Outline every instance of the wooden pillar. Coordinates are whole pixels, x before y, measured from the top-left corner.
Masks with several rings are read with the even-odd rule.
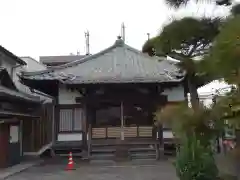
[[[56,112],[57,114],[56,107],[56,100],[53,99],[52,102],[53,103],[52,106],[52,136],[51,134],[52,138],[52,143],[55,144],[56,140],[56,127],[55,129],[56,123]]]
[[[31,121],[31,126],[32,124],[31,131],[31,150],[29,151],[34,151],[34,142],[35,136],[34,131],[35,127],[34,129],[35,125],[34,127],[35,121]]]
[[[88,147],[87,150],[88,154],[88,158],[90,158],[91,154],[92,146],[91,148],[92,144],[91,146],[92,142],[92,125],[93,124],[89,123],[88,128],[88,138],[87,143]]]
[[[83,125],[83,130],[85,133],[85,137],[84,144],[85,142],[84,148],[86,148],[87,153],[86,155],[88,159],[89,159],[91,155],[92,141],[91,142],[92,138],[92,116],[91,107],[89,106],[85,103],[83,106],[83,117],[84,115],[83,122],[84,120]]]
[[[123,101],[121,101],[121,108],[120,106],[121,110],[121,140],[124,140],[124,112],[123,105]]]
[[[54,115],[53,122],[54,120],[53,125],[53,136],[54,140],[53,142],[55,143],[57,141],[59,129],[60,114],[60,110],[59,105],[58,107],[56,103],[54,106]]]
[[[23,120],[20,120],[20,124],[19,133],[20,147],[20,153],[22,157],[23,155]]]
[[[82,141],[84,150],[87,150],[88,148],[88,133],[89,133],[88,131],[87,118],[86,116],[87,108],[85,104],[82,106],[82,114],[80,118],[82,125],[81,123],[82,127]]]

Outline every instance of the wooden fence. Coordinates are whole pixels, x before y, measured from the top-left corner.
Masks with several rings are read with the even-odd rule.
[[[47,103],[49,104],[45,104],[35,112],[35,116],[36,115],[41,117],[37,119],[27,120],[23,121],[23,152],[36,152],[45,145],[51,142],[52,140],[52,130],[53,110],[53,104],[51,103]]]

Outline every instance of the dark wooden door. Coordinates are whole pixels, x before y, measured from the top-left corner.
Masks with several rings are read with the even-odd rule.
[[[21,159],[20,140],[20,125],[18,124],[10,124],[9,127],[9,142],[8,146],[9,148],[8,165],[11,166],[15,165],[16,164],[20,163]]]
[[[8,133],[9,135],[8,130],[8,125],[6,124],[0,124],[0,148],[1,146],[0,151],[0,168],[3,168],[7,166],[8,148],[8,136],[9,138]]]

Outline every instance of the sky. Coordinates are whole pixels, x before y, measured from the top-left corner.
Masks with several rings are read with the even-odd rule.
[[[196,5],[192,3],[187,7],[176,11],[168,7],[163,0],[97,0],[0,0],[0,5],[1,9],[0,14],[1,19],[0,38],[0,44],[18,56],[30,56],[38,60],[39,56],[58,55],[67,55],[71,53],[76,54],[78,50],[81,54],[85,54],[85,40],[84,33],[87,29],[90,34],[90,53],[93,54],[106,48],[113,44],[121,31],[121,23],[124,22],[126,29],[126,43],[131,46],[140,50],[142,46],[147,39],[147,33],[153,36],[159,33],[164,24],[169,23],[173,17],[178,18],[185,16],[209,16],[226,15],[229,9],[225,7],[217,7],[213,5],[206,4]]]
[[[0,5],[1,9],[0,14],[1,19],[0,38],[0,44],[18,56],[30,56],[38,60],[39,56],[50,55],[66,55],[80,51],[81,54],[85,54],[85,41],[84,32],[89,29],[90,37],[90,52],[95,53],[113,44],[121,31],[121,23],[124,22],[126,27],[126,43],[140,50],[147,37],[147,33],[153,36],[160,32],[162,26],[170,21],[172,17],[211,15],[222,14],[227,13],[227,8],[217,8],[212,5],[206,5],[197,6],[192,4],[186,8],[176,12],[165,5],[164,0],[103,0],[33,0],[0,0]]]

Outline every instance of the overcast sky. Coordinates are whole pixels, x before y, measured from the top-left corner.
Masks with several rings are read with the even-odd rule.
[[[163,0],[0,0],[0,5],[1,9],[0,14],[1,19],[0,38],[0,44],[18,56],[30,56],[38,60],[39,56],[54,55],[66,55],[80,51],[81,54],[85,54],[85,41],[84,32],[89,29],[90,35],[90,53],[95,53],[113,44],[121,31],[121,23],[124,22],[126,27],[126,43],[140,50],[147,37],[148,32],[152,37],[161,31],[162,26],[170,21],[172,17],[193,16],[226,15],[228,8],[224,7],[217,7],[213,5],[196,5],[192,4],[185,9],[180,10],[176,12],[165,5]]]
[[[85,53],[85,45],[84,32],[89,29],[90,35],[90,52],[95,53],[113,44],[121,30],[121,23],[124,22],[126,27],[126,43],[140,50],[147,37],[147,32],[152,36],[158,33],[162,26],[175,16],[180,17],[186,15],[192,16],[205,14],[210,15],[223,14],[227,12],[226,8],[217,8],[212,5],[202,5],[199,7],[193,5],[176,13],[164,4],[164,0],[84,0],[0,0],[0,5],[1,9],[0,14],[1,19],[0,38],[0,44],[18,56],[31,56],[38,60],[39,56],[50,55],[66,55],[80,51],[81,55]]]

